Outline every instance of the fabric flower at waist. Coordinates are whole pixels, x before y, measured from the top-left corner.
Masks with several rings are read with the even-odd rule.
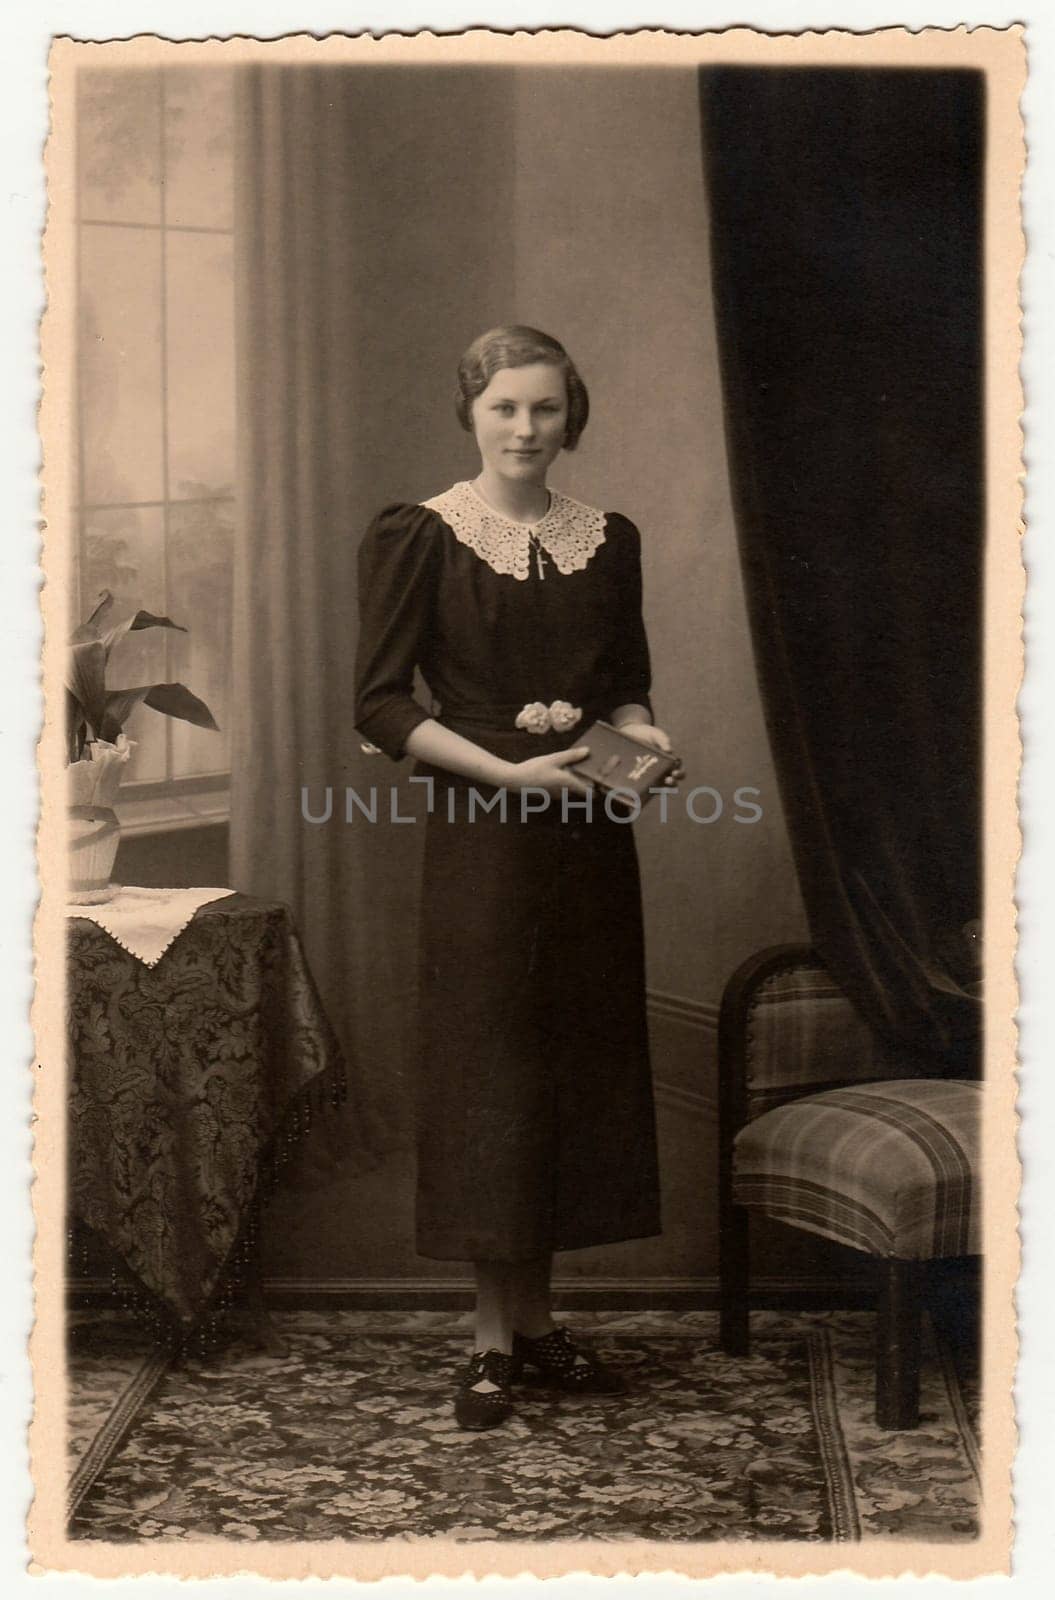
[[[582,714],[581,708],[575,707],[565,700],[556,700],[547,707],[543,702],[533,702],[525,705],[515,718],[515,726],[531,733],[541,735],[550,731],[565,732],[574,727],[581,720]]]

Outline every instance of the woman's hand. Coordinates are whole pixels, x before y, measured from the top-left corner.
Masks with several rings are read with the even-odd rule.
[[[579,746],[570,749],[529,759],[512,765],[508,784],[515,790],[532,788],[544,790],[551,795],[559,795],[564,789],[584,796],[592,791],[590,785],[569,769],[575,763],[582,761],[589,753],[589,746]]]
[[[618,725],[618,730],[658,751],[662,754],[669,755],[673,754],[672,740],[664,730],[651,724],[642,722],[627,722]],[[679,763],[664,781],[667,786],[675,786],[685,775],[684,767]]]

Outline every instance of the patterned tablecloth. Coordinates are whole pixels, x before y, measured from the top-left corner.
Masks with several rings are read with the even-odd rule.
[[[194,1324],[205,1311],[259,1196],[281,1164],[283,1152],[309,1127],[313,1112],[337,1106],[346,1092],[343,1063],[288,908],[237,894],[202,907],[155,967],[146,967],[91,921],[72,918],[69,924],[69,1211],[107,1241],[141,1282],[183,1326]]]

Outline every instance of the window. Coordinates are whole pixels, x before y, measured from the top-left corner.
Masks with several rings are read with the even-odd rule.
[[[139,606],[170,616],[190,631],[153,630],[127,636],[115,654],[110,674],[115,685],[180,680],[208,703],[223,732],[203,731],[140,706],[129,719],[128,734],[137,743],[123,795],[143,799],[183,798],[171,816],[217,813],[228,774],[235,455],[233,256],[233,82],[228,68],[176,67],[161,70],[86,68],[79,74],[77,190],[79,338],[77,409],[78,611],[83,618],[93,609],[102,590],[112,590],[119,616]]]

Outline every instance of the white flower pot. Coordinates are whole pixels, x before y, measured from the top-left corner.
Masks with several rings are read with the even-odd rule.
[[[73,904],[97,904],[111,899],[116,892],[111,876],[120,840],[120,825],[114,810],[103,807],[93,808],[70,807],[70,875],[67,898]]]
[[[117,892],[110,879],[121,835],[119,821],[112,807],[134,745],[122,734],[114,744],[97,741],[90,746],[91,758],[72,763],[68,768],[70,843],[68,898],[73,904],[95,904],[107,901]]]

